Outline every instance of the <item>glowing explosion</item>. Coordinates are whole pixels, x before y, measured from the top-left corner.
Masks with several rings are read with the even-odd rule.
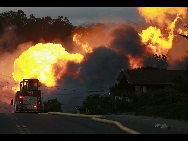
[[[74,48],[75,53],[69,53],[59,44],[48,43],[46,44],[39,43],[25,51],[14,61],[14,70],[12,74],[15,81],[19,83],[22,79],[37,78],[41,82],[47,86],[55,86],[58,79],[60,79],[65,75],[72,75],[76,78],[83,82],[84,80],[78,76],[82,68],[81,66],[71,72],[67,72],[67,67],[68,62],[72,62],[76,64],[82,63],[84,57],[87,62],[88,54],[92,54],[96,48],[101,47],[101,46],[122,54],[128,58],[129,62],[128,67],[129,69],[141,67],[143,66],[144,59],[151,55],[156,54],[160,55],[164,54],[166,55],[173,45],[173,40],[175,36],[175,31],[178,33],[188,33],[180,28],[176,30],[176,24],[179,19],[183,21],[187,13],[187,8],[181,7],[176,7],[174,8],[170,7],[164,8],[166,7],[142,7],[138,9],[140,16],[144,17],[146,23],[151,25],[144,29],[138,32],[136,28],[131,25],[127,26],[121,24],[113,26],[106,28],[95,27],[90,30],[85,29],[87,32],[78,31],[80,32],[74,31],[74,33],[72,41],[83,50],[82,54],[78,53],[80,48],[76,49]],[[138,54],[131,50],[132,46],[128,44],[130,39],[132,43],[133,41],[138,42],[139,47],[145,47],[141,50],[139,50],[137,45],[135,48],[142,52]],[[126,28],[133,28],[130,30],[135,32],[139,38],[135,40]],[[130,37],[129,41],[121,47],[122,42]],[[119,43],[119,40],[121,44],[115,45],[117,47],[113,47],[114,43]],[[124,45],[129,46],[124,48]],[[126,31],[128,33],[122,33]]]
[[[177,7],[140,7],[142,8],[138,8],[140,15],[144,17],[144,18],[147,23],[154,22],[158,23],[159,26],[164,28],[164,27],[166,23],[167,28],[165,29],[167,32],[167,36],[163,35],[162,36],[161,29],[156,27],[151,26],[144,30],[139,35],[141,36],[142,40],[142,42],[148,45],[148,47],[152,48],[155,55],[156,54],[167,54],[168,50],[172,47],[172,43],[174,36],[174,34],[175,24],[180,17],[180,16],[184,17],[185,16],[187,12],[187,8]],[[172,22],[169,17],[170,16],[171,16],[174,15],[176,16],[174,20]]]
[[[144,29],[139,33],[137,34],[140,36],[142,44],[146,46],[145,52],[146,53],[142,55],[152,54],[163,55],[161,54],[167,55],[168,51],[172,48],[173,42],[173,40],[175,36],[175,31],[177,35],[177,32],[181,34],[187,34],[187,31],[183,31],[181,28],[177,29],[175,28],[177,23],[178,19],[183,20],[186,16],[187,12],[187,8],[183,7],[140,7],[136,9],[138,9],[140,16],[144,17],[146,23],[151,24],[149,23],[156,25],[154,26],[149,26],[148,28]],[[110,43],[113,39],[113,37],[110,37],[110,32],[103,31],[98,28],[97,28],[91,32],[87,31],[86,34],[83,32],[76,33],[73,37],[73,41],[77,44],[81,46],[86,53],[92,53],[94,48],[101,45],[105,45],[105,47],[109,48]],[[142,56],[136,56],[131,54],[124,51],[123,54],[129,58],[129,69],[141,67],[143,66],[144,57]],[[116,27],[112,27],[111,31],[114,28],[118,28],[118,26]],[[115,51],[119,51],[116,47]],[[130,48],[132,47],[131,45]]]
[[[43,83],[47,86],[53,86],[55,85],[57,80],[61,78],[61,76],[65,75],[66,73],[67,66],[67,62],[71,61],[75,63],[80,63],[83,59],[83,55],[77,53],[75,54],[71,54],[64,50],[66,49],[59,44],[55,44],[49,43],[45,44],[39,43],[36,45],[31,47],[27,50],[25,51],[15,60],[14,65],[14,71],[12,74],[14,79],[18,82],[19,82],[24,79],[35,78],[39,79],[39,81]],[[55,73],[54,64],[58,65],[61,69],[58,69],[58,75],[55,75]]]
[[[115,80],[116,76],[122,68],[131,69],[151,65],[151,61],[153,54],[161,55],[163,54],[168,57],[167,63],[169,65],[167,69],[182,69],[185,65],[187,61],[187,40],[177,34],[188,34],[187,28],[185,28],[181,25],[188,23],[187,14],[187,8],[183,7],[142,7],[137,9],[141,17],[143,17],[146,23],[137,23],[140,25],[138,30],[134,25],[123,23],[110,25],[102,23],[87,27],[87,25],[80,28],[78,27],[73,30],[72,38],[71,47],[67,46],[68,52],[59,44],[47,43],[45,44],[39,43],[35,45],[32,41],[20,44],[12,53],[8,52],[2,52],[3,46],[0,47],[0,59],[2,60],[0,63],[1,68],[7,68],[5,69],[1,69],[0,75],[1,79],[0,84],[1,89],[0,102],[0,106],[10,105],[10,99],[14,99],[15,92],[19,90],[19,82],[25,79],[33,78],[37,79],[46,86],[49,92],[53,86],[57,85],[58,80],[68,85],[73,82],[73,86],[78,83],[84,86],[88,85],[92,87],[105,86],[103,85],[110,86]],[[14,32],[9,32],[5,30],[5,32],[0,41],[1,45],[4,45],[3,38],[7,39]],[[72,80],[68,82],[70,78]]]
[[[80,63],[83,59],[84,56],[78,53],[74,54],[69,53],[59,44],[54,44],[50,43],[44,44],[40,43],[36,45],[31,47],[27,51],[23,52],[21,56],[15,60],[14,65],[14,71],[12,74],[14,79],[19,82],[24,78],[37,78],[43,83],[47,86],[54,86],[57,80],[67,73],[67,62],[71,61],[75,63]],[[174,38],[175,25],[178,19],[184,18],[187,12],[187,8],[179,7],[174,8],[170,7],[165,8],[166,7],[142,7],[138,9],[140,15],[144,17],[146,23],[154,23],[158,25],[158,27],[154,26],[150,26],[146,29],[137,34],[140,36],[142,42],[149,50],[146,49],[145,52],[150,52],[150,54],[159,54],[157,55],[166,54],[172,47],[172,42]],[[93,53],[93,48],[97,46],[95,45],[91,43],[91,39],[87,41],[92,35],[87,34],[87,38],[81,42],[82,35],[85,33],[81,33],[79,34],[77,33],[73,35],[73,40],[77,45],[81,46],[85,53]],[[143,58],[140,56],[132,56],[132,54],[124,52],[123,54],[129,58],[129,68],[135,68],[143,66]],[[109,43],[113,38],[109,37],[105,39],[95,39],[95,44],[99,41],[98,46],[102,44],[106,45],[105,47],[109,48]],[[55,70],[54,65],[60,68],[57,73],[55,73],[56,69]],[[81,67],[74,74],[79,74]],[[182,29],[176,30],[180,33],[183,33]],[[118,49],[113,49],[116,51]],[[108,44],[105,42],[109,42]]]

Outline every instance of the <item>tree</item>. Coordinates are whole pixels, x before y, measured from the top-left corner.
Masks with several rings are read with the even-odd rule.
[[[153,60],[152,60],[154,67],[161,69],[166,69],[166,68],[168,65],[167,61],[167,57],[164,55],[161,56],[161,55],[158,56],[157,54],[153,54]]]
[[[187,39],[188,41],[188,35],[180,34],[179,35]],[[182,26],[188,28],[188,24],[186,25]]]
[[[87,99],[84,99],[83,104],[84,108],[86,108],[86,111],[90,114],[98,114],[99,112],[99,99],[101,95],[97,94],[93,94],[95,95],[90,95],[85,98]]]
[[[188,41],[188,35],[180,34],[179,35],[187,39]],[[188,65],[185,65],[186,69],[186,74],[188,74]],[[184,27],[188,28],[188,24],[184,26]],[[186,51],[187,52],[188,54],[188,51]],[[188,62],[187,61],[187,63],[188,63]]]
[[[108,96],[102,96],[99,94],[92,94],[94,95],[90,95],[85,98],[87,99],[84,99],[83,104],[84,108],[86,108],[86,111],[90,114],[106,114],[111,113],[112,103],[112,98]]]
[[[59,102],[58,102],[57,98],[55,99],[51,99],[46,102],[46,101],[43,102],[44,106],[44,110],[45,114],[47,112],[62,112],[61,105],[63,105]]]
[[[112,104],[112,113],[121,113],[126,111],[124,110],[128,110],[130,109],[127,103],[128,103],[134,99],[134,94],[135,88],[134,86],[129,84],[126,79],[127,78],[123,78],[121,82],[117,84],[114,85],[116,86],[111,86],[110,89],[110,93],[113,99]],[[119,99],[115,99],[115,96],[119,96],[123,98],[121,100]]]
[[[112,109],[112,97],[108,96],[101,96],[99,99],[99,114],[107,114],[111,113]]]
[[[136,70],[159,70],[159,68],[151,66],[145,66],[147,67],[136,68]]]
[[[37,44],[42,37],[46,42],[51,42],[55,39],[57,38],[61,40],[67,39],[66,38],[66,37],[71,35],[74,28],[74,27],[67,17],[63,18],[64,17],[59,15],[57,19],[53,19],[49,16],[40,18],[36,18],[32,13],[28,19],[26,15],[22,10],[18,10],[17,12],[13,11],[8,11],[1,13],[0,14],[0,37],[7,33],[3,32],[6,28],[11,26],[14,27],[14,35],[16,35],[16,37],[12,42],[16,43],[13,48],[15,48],[20,44],[28,41],[32,41]],[[7,48],[8,45],[0,45],[2,46],[6,48]],[[12,29],[11,32],[13,31]]]

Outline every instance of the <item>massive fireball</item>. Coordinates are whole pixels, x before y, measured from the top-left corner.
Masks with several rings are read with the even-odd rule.
[[[57,78],[58,79],[60,79],[62,75],[66,74],[67,66],[67,62],[71,61],[75,63],[80,63],[83,59],[83,55],[79,54],[80,53],[72,54],[69,53],[59,44],[48,43],[46,44],[39,43],[34,46],[30,47],[29,49],[25,51],[15,60],[14,65],[14,71],[12,74],[14,79],[18,82],[22,81],[23,79],[27,79],[34,78],[39,79],[39,81],[43,83],[47,86],[52,86],[56,85]],[[54,66],[55,64],[58,69],[58,73],[57,74],[57,69],[55,71]]]
[[[25,78],[37,78],[43,83],[47,86],[54,86],[57,80],[61,78],[64,74],[71,75],[67,73],[67,62],[71,61],[75,63],[79,63],[83,60],[84,56],[78,53],[74,54],[69,53],[59,44],[48,43],[44,44],[40,43],[36,45],[31,47],[26,51],[22,53],[19,58],[16,59],[14,63],[14,71],[12,74],[14,79],[19,82]],[[152,54],[165,55],[172,47],[174,36],[174,32],[175,30],[181,33],[185,32],[180,29],[175,29],[176,21],[185,17],[187,12],[187,8],[181,7],[151,7],[153,8],[147,7],[142,7],[138,9],[140,15],[145,18],[146,23],[156,24],[154,26],[150,26],[138,33],[141,38],[141,42],[147,46],[149,50],[152,50]],[[85,41],[81,40],[83,33],[74,33],[73,40],[76,44],[81,46],[85,53],[93,53],[93,48],[97,46],[89,40],[85,39]],[[129,64],[130,64],[129,68],[135,68],[143,66],[143,58],[138,56],[134,57],[130,54],[125,53],[129,60]],[[108,48],[109,47],[106,43],[108,40],[101,39],[99,46],[103,44]],[[79,78],[76,74],[79,74],[80,68],[77,70],[75,70],[75,78]],[[87,37],[95,35],[87,33]],[[58,73],[56,72],[58,67]],[[111,38],[108,39],[111,40]]]

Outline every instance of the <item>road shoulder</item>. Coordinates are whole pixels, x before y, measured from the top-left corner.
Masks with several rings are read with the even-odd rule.
[[[114,119],[118,121],[119,120],[126,120],[135,122],[144,124],[149,125],[154,127],[157,124],[163,125],[166,124],[168,128],[165,129],[166,130],[168,130],[180,133],[188,134],[188,122],[186,121],[180,120],[176,120],[161,118],[152,117],[142,116],[128,115],[124,114],[126,115],[106,115],[107,119],[110,118]],[[165,130],[164,129],[160,129],[163,130]]]

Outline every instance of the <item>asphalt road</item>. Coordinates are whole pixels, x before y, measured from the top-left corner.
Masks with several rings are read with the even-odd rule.
[[[113,125],[102,123],[96,122],[94,121],[90,118],[72,117],[55,115],[45,114],[20,113],[0,113],[0,134],[126,134],[117,127]],[[172,133],[176,133],[174,132],[155,128],[148,125],[144,125],[140,123],[123,120],[121,120],[122,124],[127,127],[137,131],[141,133],[165,134]]]
[[[15,113],[17,114],[11,113],[0,113],[0,134],[126,134],[116,127],[117,126],[96,122],[92,121],[91,118],[87,118],[73,117],[54,115],[46,114],[41,114],[21,113]]]

